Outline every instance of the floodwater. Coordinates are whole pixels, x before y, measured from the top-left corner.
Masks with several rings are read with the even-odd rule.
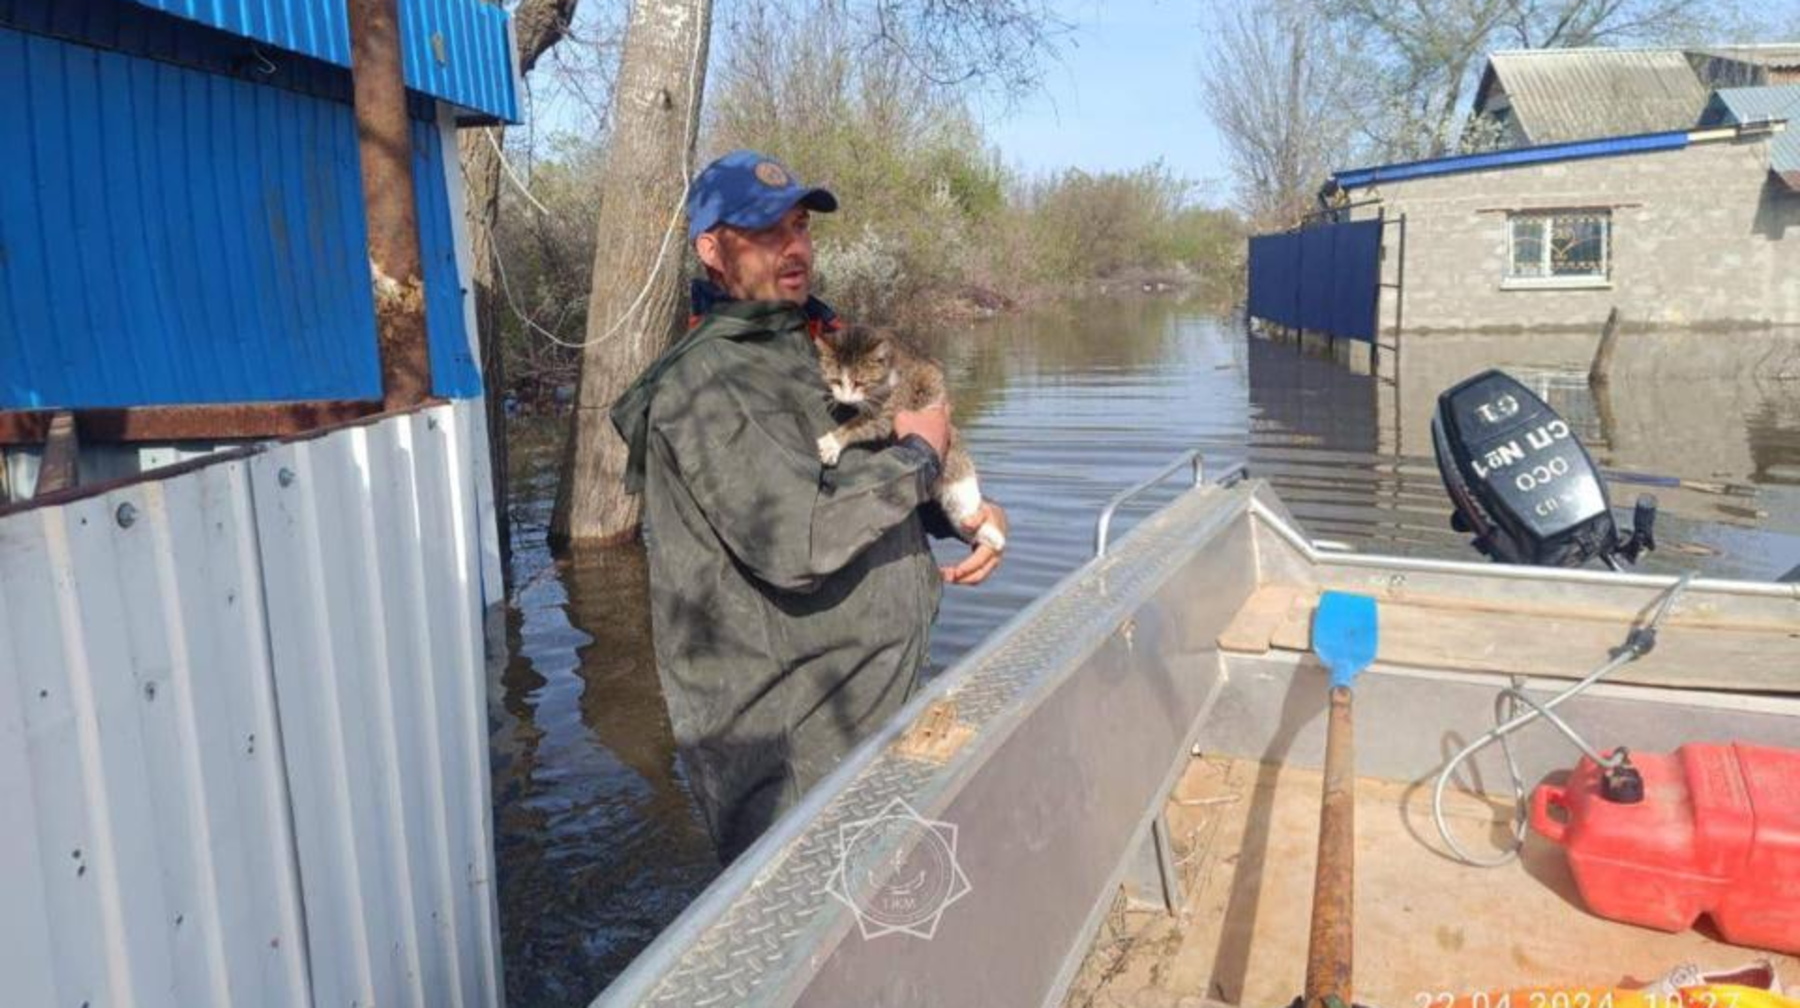
[[[1613,503],[1627,510],[1638,491],[1660,496],[1659,550],[1643,566],[1770,580],[1800,566],[1800,334],[1665,333],[1622,340],[1612,381],[1598,393],[1584,379],[1594,339],[1510,334],[1413,337],[1383,362],[1379,379],[1316,351],[1247,335],[1240,321],[1203,308],[1146,300],[1069,306],[943,335],[935,348],[951,371],[959,422],[980,467],[986,493],[1006,505],[1013,525],[1006,565],[986,586],[948,589],[932,647],[934,669],[949,664],[1090,556],[1094,518],[1107,498],[1193,446],[1205,448],[1209,466],[1246,460],[1253,475],[1268,478],[1310,534],[1369,549],[1469,559],[1476,556],[1447,525],[1448,509],[1430,457],[1428,423],[1436,392],[1487,366],[1504,365],[1560,409],[1614,479]],[[507,621],[509,656],[490,689],[501,913],[508,999],[515,1008],[588,1003],[719,871],[674,751],[650,653],[644,558],[635,548],[555,563],[544,544],[557,460],[555,423],[518,421],[513,432],[514,589]],[[1173,484],[1123,515],[1117,534],[1175,491]]]

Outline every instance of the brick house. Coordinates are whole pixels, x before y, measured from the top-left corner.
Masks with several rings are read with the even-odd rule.
[[[1800,325],[1800,127],[1789,133],[1787,119],[1800,114],[1800,87],[1784,68],[1800,65],[1800,47],[1750,47],[1650,58],[1638,51],[1618,60],[1574,52],[1563,93],[1551,93],[1552,74],[1540,66],[1520,75],[1515,54],[1496,54],[1483,79],[1476,115],[1505,110],[1507,135],[1498,150],[1337,172],[1325,188],[1338,220],[1385,220],[1377,317],[1384,332],[1400,321],[1406,334],[1453,330],[1595,332],[1615,306],[1633,325],[1648,328],[1745,329]],[[1725,81],[1769,82],[1759,86],[1707,88],[1700,73]],[[1612,120],[1630,128],[1597,135]]]

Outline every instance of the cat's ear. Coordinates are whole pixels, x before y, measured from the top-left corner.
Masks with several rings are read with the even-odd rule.
[[[891,358],[891,347],[886,341],[876,343],[873,356],[880,363],[885,364],[889,362]]]

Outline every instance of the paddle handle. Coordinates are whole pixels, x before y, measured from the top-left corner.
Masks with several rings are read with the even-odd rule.
[[[1352,1006],[1352,939],[1354,876],[1354,784],[1355,780],[1351,690],[1344,685],[1331,688],[1315,884],[1305,986],[1306,1008],[1323,1008],[1328,997],[1336,996],[1341,1006]]]

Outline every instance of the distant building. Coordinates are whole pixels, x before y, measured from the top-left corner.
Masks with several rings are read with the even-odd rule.
[[[1519,147],[1561,143],[1600,137],[1665,131],[1692,126],[1706,102],[1709,91],[1680,50],[1568,49],[1503,51],[1491,55],[1476,96],[1472,119],[1492,124],[1494,147]]]
[[[1800,83],[1800,43],[1777,43],[1760,45],[1740,45],[1688,50],[1686,55],[1701,79],[1716,88],[1775,85]]]
[[[1384,278],[1399,285],[1381,289],[1378,317],[1385,332],[1399,318],[1405,334],[1449,330],[1597,331],[1613,308],[1636,326],[1736,329],[1800,325],[1800,193],[1787,181],[1800,165],[1784,166],[1792,138],[1784,121],[1738,120],[1731,109],[1751,104],[1747,97],[1722,92],[1718,125],[1488,152],[1340,172],[1333,179],[1352,207],[1345,216],[1358,220],[1380,215],[1389,222]],[[1400,276],[1399,230],[1404,227],[1404,277]],[[1748,90],[1800,94],[1800,86]]]
[[[1634,327],[1730,330],[1800,325],[1800,123],[1800,44],[1689,50],[1578,50],[1495,53],[1489,61],[1472,114],[1495,131],[1473,153],[1335,172],[1321,194],[1326,207],[1302,230],[1251,240],[1250,314],[1283,327],[1384,343],[1390,334],[1464,330],[1597,333],[1613,308]]]
[[[1716,91],[1702,114],[1700,125],[1706,127],[1780,122],[1793,124],[1800,119],[1800,75],[1796,83],[1774,86],[1736,87]],[[1770,146],[1770,171],[1789,192],[1800,192],[1800,125],[1794,125],[1774,138]]]
[[[1483,145],[1503,148],[1546,145],[1580,140],[1684,129],[1695,123],[1714,89],[1800,83],[1800,44],[1724,46],[1707,49],[1619,49],[1607,48],[1508,50],[1491,54],[1472,108],[1472,120],[1490,132]]]

